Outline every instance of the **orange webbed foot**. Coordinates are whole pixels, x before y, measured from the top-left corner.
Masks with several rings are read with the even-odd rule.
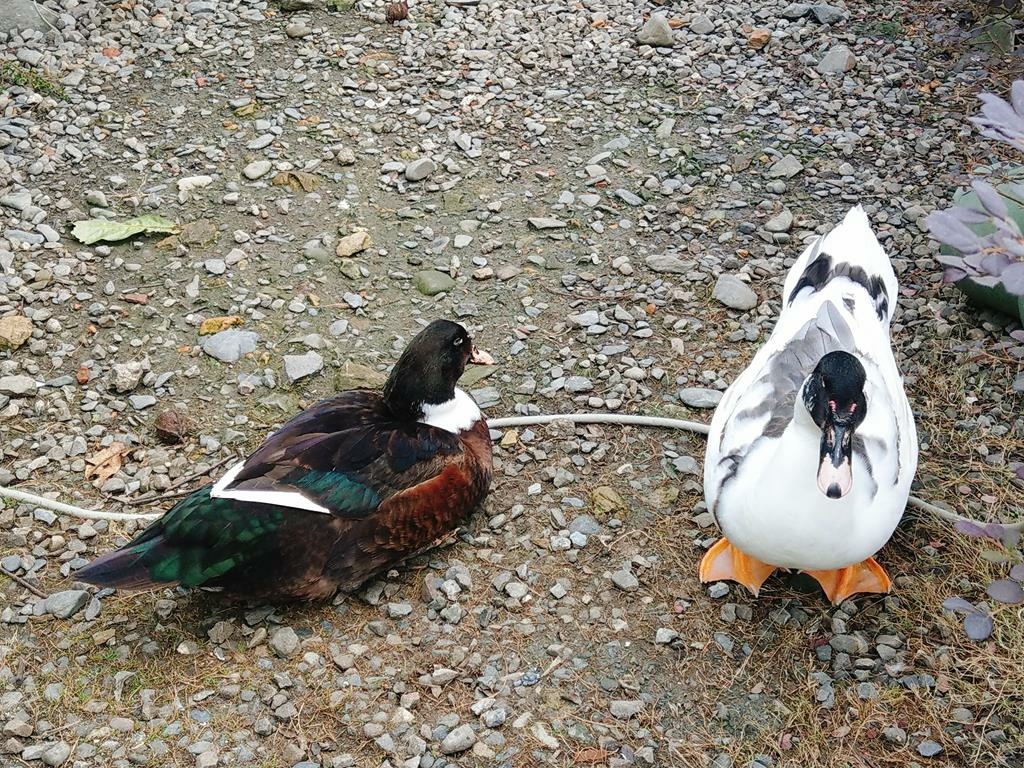
[[[804,571],[821,585],[830,601],[836,606],[852,595],[860,593],[888,593],[891,588],[891,581],[882,567],[872,557],[863,561],[840,569],[819,571]]]
[[[700,579],[703,583],[726,580],[737,582],[743,585],[756,597],[765,580],[776,570],[775,566],[768,565],[738,550],[726,538],[721,538],[706,552],[700,563],[699,572]]]

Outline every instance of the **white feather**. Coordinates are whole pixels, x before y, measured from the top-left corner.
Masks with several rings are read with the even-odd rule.
[[[296,491],[242,490],[228,488],[245,465],[245,460],[231,467],[214,485],[210,494],[213,498],[231,499],[253,503],[269,504],[322,513],[331,514],[330,510],[318,504]]]
[[[454,397],[445,403],[435,404],[426,404],[422,406],[423,415],[419,422],[440,428],[453,433],[458,433],[472,427],[481,417],[481,411],[470,395],[456,387]]]

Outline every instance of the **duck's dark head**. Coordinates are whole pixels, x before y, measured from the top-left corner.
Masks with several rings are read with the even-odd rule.
[[[470,336],[462,325],[446,320],[434,320],[411,340],[395,365],[383,389],[384,399],[389,408],[397,417],[415,419],[420,417],[423,405],[435,405],[449,402],[453,399],[457,382],[464,372],[467,364],[494,364],[489,354],[475,347]]]
[[[840,350],[823,355],[803,388],[804,403],[814,422],[821,429],[820,460],[817,476],[818,488],[829,498],[837,499],[846,495],[852,488],[852,451],[854,432],[864,419],[867,407],[864,391],[866,376],[864,367],[854,355]]]

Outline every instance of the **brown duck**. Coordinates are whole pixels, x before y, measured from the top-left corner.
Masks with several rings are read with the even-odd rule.
[[[220,480],[189,495],[126,546],[100,557],[76,573],[74,578],[97,585],[140,590],[163,584],[217,588],[241,597],[268,599],[315,599],[355,588],[452,531],[486,496],[492,475],[492,450],[487,423],[473,399],[455,386],[468,363],[493,364],[489,355],[475,348],[466,330],[459,324],[439,319],[426,327],[410,342],[381,391],[354,389],[319,402],[287,422],[244,461],[229,469]]]

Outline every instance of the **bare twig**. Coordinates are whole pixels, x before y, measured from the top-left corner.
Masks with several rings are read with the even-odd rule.
[[[33,594],[41,598],[47,599],[48,595],[40,590],[18,575],[9,571],[4,568],[0,568],[0,572]]]

